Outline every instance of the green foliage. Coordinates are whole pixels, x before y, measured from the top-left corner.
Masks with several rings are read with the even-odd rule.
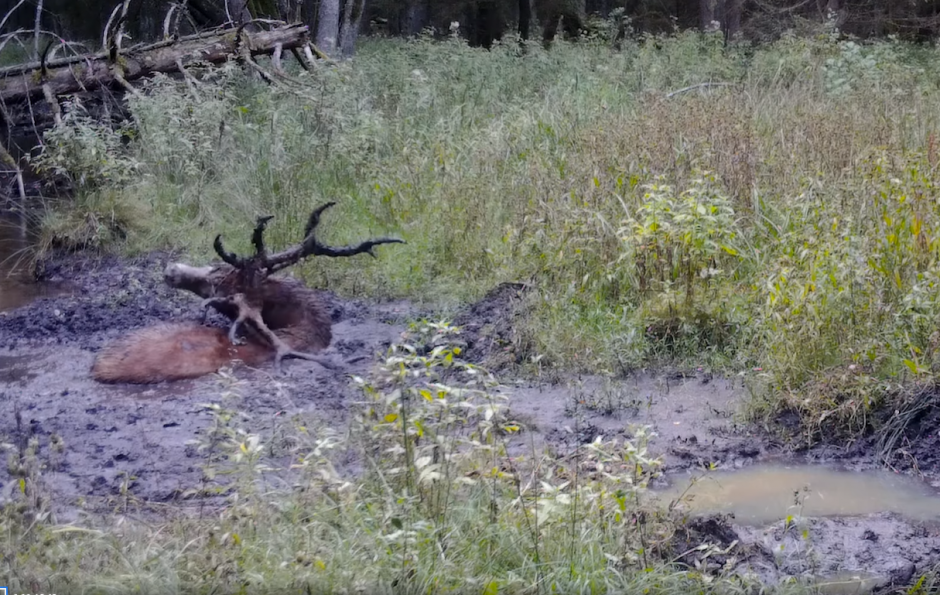
[[[80,191],[91,191],[105,186],[120,187],[127,185],[134,179],[141,163],[122,149],[125,130],[114,130],[110,126],[98,123],[86,113],[83,105],[77,99],[64,104],[63,124],[46,132],[43,143],[43,150],[32,163],[38,173],[50,176],[64,176]]]
[[[638,273],[639,289],[670,293],[676,283],[684,286],[686,303],[693,303],[693,289],[700,284],[705,291],[710,279],[722,274],[722,270],[718,268],[727,256],[737,258],[738,252],[734,247],[736,232],[735,214],[729,199],[716,187],[714,177],[706,175],[692,180],[690,188],[677,195],[670,186],[659,183],[648,185],[641,205],[620,232]]]

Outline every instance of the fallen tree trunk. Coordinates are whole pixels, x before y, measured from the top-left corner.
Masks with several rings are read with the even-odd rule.
[[[279,54],[283,51],[310,47],[309,33],[307,25],[296,24],[263,31],[250,32],[242,28],[230,28],[211,35],[203,34],[122,50],[115,61],[111,60],[108,52],[49,62],[45,66],[45,74],[41,64],[29,64],[0,70],[0,103],[9,104],[48,98],[50,94],[55,96],[124,83],[158,73],[172,73],[195,63],[219,63],[244,54],[245,45],[250,56]]]

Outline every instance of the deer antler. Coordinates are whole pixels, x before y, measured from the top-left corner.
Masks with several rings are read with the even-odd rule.
[[[266,253],[263,236],[267,223],[275,217],[272,215],[258,216],[255,228],[252,235],[252,243],[256,250],[256,257],[264,257]],[[221,234],[218,234],[215,239],[213,245],[216,252],[224,262],[240,270],[245,267],[249,259],[239,257],[233,253],[226,251],[222,243]]]
[[[256,225],[252,235],[252,243],[255,247],[257,256],[263,256],[266,252],[263,236],[267,223],[275,217],[272,215],[258,217]]]
[[[252,259],[257,269],[265,269],[267,276],[290,266],[309,256],[349,257],[366,252],[375,258],[373,248],[379,245],[394,243],[405,243],[402,239],[385,237],[366,240],[356,245],[333,247],[322,244],[316,239],[314,232],[320,221],[320,214],[337,203],[331,201],[316,208],[311,214],[305,227],[304,238],[298,245],[278,253],[268,256],[264,244],[263,235],[267,224],[274,216],[263,216],[258,218],[252,237],[252,242],[256,250],[255,256],[251,258],[241,258],[231,252],[226,251],[221,240],[221,235],[217,236],[214,242],[214,249],[223,261],[238,269],[244,269]]]
[[[215,239],[213,245],[216,252],[224,262],[238,269],[243,268],[244,264],[243,259],[235,255],[234,253],[226,251],[221,240],[221,234],[218,234]]]
[[[210,307],[235,309],[236,314],[229,331],[229,338],[234,344],[238,330],[244,322],[249,322],[275,349],[275,367],[279,370],[283,359],[289,358],[308,359],[329,367],[330,363],[319,356],[294,350],[271,330],[264,321],[261,313],[264,306],[261,290],[262,284],[269,275],[288,267],[308,256],[324,255],[334,257],[351,256],[365,252],[375,257],[374,247],[384,244],[405,242],[401,239],[385,237],[367,240],[353,246],[332,247],[320,243],[315,236],[315,231],[325,210],[335,205],[333,201],[315,208],[309,217],[301,244],[270,256],[266,250],[263,235],[267,225],[273,216],[259,216],[252,236],[255,253],[252,257],[240,257],[225,249],[220,235],[216,236],[213,246],[222,260],[236,269],[237,285],[239,291],[221,296],[216,295],[207,297],[202,304],[204,308]]]
[[[402,239],[385,237],[367,240],[354,246],[330,247],[319,242],[314,235],[315,229],[319,225],[321,214],[327,209],[335,205],[335,202],[328,202],[315,209],[311,214],[305,229],[304,238],[299,245],[270,256],[266,261],[265,266],[269,273],[274,273],[294,264],[307,256],[314,256],[347,257],[363,253],[367,253],[374,257],[376,256],[373,250],[374,246],[393,243],[405,243]]]

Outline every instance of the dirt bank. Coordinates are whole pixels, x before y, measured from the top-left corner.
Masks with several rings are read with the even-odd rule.
[[[151,387],[105,386],[92,382],[88,373],[97,350],[121,334],[156,322],[194,320],[200,316],[197,297],[165,287],[161,274],[171,255],[153,254],[134,260],[70,256],[46,264],[45,278],[71,286],[71,293],[43,298],[0,316],[0,442],[21,446],[36,437],[46,464],[45,477],[61,520],[75,518],[78,509],[108,510],[128,494],[142,503],[184,502],[184,493],[200,483],[204,456],[193,443],[204,439],[212,418],[202,404],[219,402],[232,383],[217,376]],[[672,481],[683,481],[685,474],[713,463],[720,468],[738,468],[786,451],[763,434],[740,424],[736,413],[746,394],[741,383],[707,374],[640,374],[627,378],[553,375],[551,379],[514,378],[511,372],[521,350],[514,330],[522,286],[506,284],[458,315],[454,322],[462,328],[468,358],[495,371],[512,397],[511,411],[528,429],[509,446],[518,453],[536,449],[562,456],[599,435],[625,434],[630,424],[651,424],[658,435],[652,445],[654,454],[662,456]],[[406,328],[409,321],[432,315],[406,302],[370,303],[324,293],[334,321],[334,340],[330,351],[351,362],[344,371],[329,371],[312,362],[289,360],[283,376],[274,376],[269,368],[235,370],[238,396],[229,405],[251,417],[252,430],[271,433],[282,420],[298,416],[340,427],[358,394],[348,375],[365,373]],[[940,539],[932,528],[895,517],[810,520],[813,554],[822,557],[816,569],[867,570],[885,585],[940,560]],[[736,524],[732,518],[716,517],[699,534],[725,546],[738,539],[735,566],[770,580],[807,574],[805,559],[793,557],[793,531],[755,529]],[[7,500],[16,486],[7,468],[0,469],[0,499]],[[863,464],[871,454],[858,453],[842,461]],[[836,453],[818,452],[813,457],[836,459]],[[209,322],[223,327],[227,322],[217,317]],[[784,543],[786,555],[774,550]]]

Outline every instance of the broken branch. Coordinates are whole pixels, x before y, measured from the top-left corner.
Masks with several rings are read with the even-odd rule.
[[[46,62],[47,74],[46,81],[55,96],[115,84],[123,84],[157,73],[168,73],[178,71],[179,67],[198,62],[218,64],[227,60],[238,50],[238,38],[232,28],[209,35],[202,34],[173,41],[164,41],[146,46],[121,51],[121,68],[118,72],[112,66],[107,52]],[[272,54],[279,43],[286,50],[305,47],[308,41],[308,27],[304,25],[291,25],[267,31],[243,32],[246,53],[249,57]],[[42,64],[36,64],[0,69],[0,102],[13,103],[44,97],[45,93],[33,74]]]

